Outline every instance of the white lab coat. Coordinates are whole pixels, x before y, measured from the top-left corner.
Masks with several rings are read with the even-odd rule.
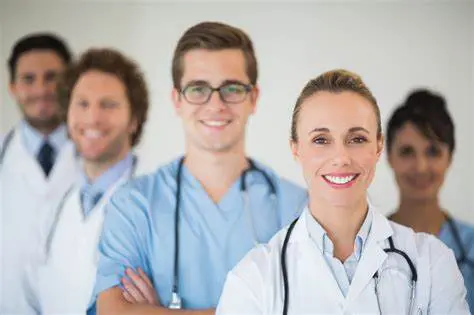
[[[410,229],[394,223],[374,211],[372,227],[346,298],[342,293],[320,250],[309,237],[305,215],[301,216],[295,226],[288,244],[286,256],[289,284],[289,314],[380,314],[374,288],[373,274],[377,271],[384,276],[383,282],[378,286],[381,310],[383,314],[407,314],[410,292],[410,270],[406,261],[397,254],[383,252],[389,246],[387,238],[392,235],[395,247],[407,253],[415,265],[418,275],[414,308],[420,314],[470,314],[465,297],[466,291],[452,251],[431,235],[415,233]],[[216,314],[282,314],[283,306],[283,281],[280,260],[281,250],[287,229],[283,229],[266,245],[262,245],[252,250],[228,275]]]
[[[117,182],[112,185],[87,217],[84,217],[80,201],[80,189],[78,185],[67,195],[63,207],[55,211],[58,219],[56,223],[50,226],[48,231],[43,234],[43,242],[42,251],[38,256],[42,261],[38,264],[34,263],[33,266],[37,266],[36,270],[30,270],[30,281],[37,284],[37,300],[42,314],[85,314],[91,298],[95,281],[98,259],[98,244],[105,215],[104,208],[115,191],[132,177],[139,174],[136,165],[133,170],[128,170]]]
[[[54,166],[47,179],[34,156],[29,153],[23,143],[19,128],[17,128],[6,149],[0,172],[1,258],[0,293],[0,314],[31,314],[35,312],[31,305],[31,290],[25,277],[25,267],[26,263],[39,246],[39,234],[43,225],[48,219],[53,204],[57,203],[66,190],[72,186],[77,177],[78,166],[74,146],[71,141],[64,145],[58,153]]]

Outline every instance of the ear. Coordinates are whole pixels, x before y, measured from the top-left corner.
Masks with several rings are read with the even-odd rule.
[[[9,85],[8,86],[9,92],[11,95],[16,97],[16,85],[14,81],[10,81]]]
[[[133,117],[130,123],[129,128],[131,129],[129,129],[131,134],[133,134],[137,131],[138,127],[138,121],[136,117]]]
[[[179,111],[181,107],[181,95],[179,91],[175,88],[173,88],[171,93],[171,97],[173,105],[175,109],[176,113],[179,113]]]
[[[300,162],[299,153],[299,148],[298,143],[290,139],[289,142],[293,158],[299,163]]]
[[[255,85],[252,89],[250,93],[250,99],[252,108],[251,113],[254,114],[255,114],[258,100],[260,95],[260,90],[258,85]]]
[[[384,146],[384,144],[385,140],[383,135],[382,135],[381,134],[380,139],[377,140],[377,159],[378,161],[380,157],[383,152]]]

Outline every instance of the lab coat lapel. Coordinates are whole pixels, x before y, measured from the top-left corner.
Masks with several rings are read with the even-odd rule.
[[[25,147],[22,141],[20,130],[21,129],[17,128],[11,142],[11,152],[8,152],[6,157],[10,168],[21,176],[21,182],[28,186],[30,191],[39,196],[43,196],[49,193],[57,194],[57,190],[62,191],[69,188],[76,179],[77,169],[77,160],[75,157],[75,152],[74,145],[70,142],[64,145],[58,153],[54,166],[50,174],[49,178],[46,178],[42,170],[35,157],[30,154]]]
[[[76,155],[75,145],[71,142],[66,143],[58,153],[54,166],[50,175],[50,181],[52,186],[61,185],[60,189],[64,189],[64,186],[69,187],[76,181],[78,173],[79,165],[79,159]],[[68,182],[68,185],[64,184]]]
[[[357,300],[357,298],[368,284],[371,282],[376,271],[380,269],[388,255],[384,251],[386,239],[393,234],[393,231],[389,224],[387,219],[375,211],[370,210],[373,214],[373,219],[371,229],[364,249],[355,274],[347,295],[347,300],[350,301]]]
[[[336,299],[335,303],[340,304],[344,303],[344,297],[338,284],[322,253],[321,252],[310,238],[307,226],[306,217],[305,210],[300,217],[295,227],[294,234],[290,239],[289,245],[292,243],[297,243],[298,247],[298,253],[291,256],[296,258],[293,264],[300,267],[296,269],[289,267],[290,269],[296,270],[297,275],[293,279],[298,279],[298,281],[305,282],[320,283],[319,290],[316,292],[310,292],[310,294],[319,294],[323,292],[332,298]],[[297,297],[294,297],[294,300],[301,300]],[[291,274],[288,278],[292,278]],[[295,287],[299,287],[298,285],[294,285]],[[306,285],[302,284],[303,288]]]
[[[47,192],[47,183],[43,172],[34,157],[27,150],[22,141],[20,130],[17,127],[13,136],[9,150],[6,154],[5,161],[9,168],[8,172],[10,172],[10,168],[14,172],[20,175],[21,181],[23,183],[30,188],[24,188],[38,195],[42,195]]]

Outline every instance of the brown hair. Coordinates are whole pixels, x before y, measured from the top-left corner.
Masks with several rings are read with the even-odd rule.
[[[195,49],[203,49],[216,51],[226,49],[239,49],[243,52],[247,67],[246,71],[252,85],[257,84],[258,72],[258,67],[252,41],[246,33],[240,29],[223,23],[215,22],[202,22],[186,30],[179,40],[174,52],[172,64],[172,75],[174,88],[180,91],[181,85],[181,81],[184,71],[183,60],[183,56],[188,52]]]
[[[131,143],[133,147],[138,143],[141,137],[144,123],[146,122],[149,105],[149,101],[148,92],[144,76],[136,63],[119,52],[114,49],[92,49],[88,50],[75,62],[66,70],[58,84],[58,92],[59,102],[64,114],[68,111],[71,94],[80,76],[91,70],[96,70],[117,76],[123,82],[131,109],[131,117],[137,120],[137,130],[131,137]]]
[[[297,142],[298,139],[296,130],[302,103],[307,99],[318,92],[326,91],[333,93],[338,93],[350,91],[355,93],[361,96],[370,102],[373,106],[376,115],[377,123],[377,138],[380,139],[382,134],[380,111],[376,99],[363,81],[359,75],[343,69],[336,69],[324,73],[316,78],[309,81],[303,89],[298,98],[294,107],[291,125],[291,140]]]

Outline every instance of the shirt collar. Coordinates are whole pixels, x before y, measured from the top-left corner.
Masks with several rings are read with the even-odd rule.
[[[38,154],[46,138],[54,149],[58,153],[62,146],[68,141],[67,130],[65,124],[61,124],[46,137],[40,132],[24,120],[20,124],[20,128],[24,143],[30,153],[35,156]]]
[[[95,181],[91,183],[89,179],[85,173],[83,168],[81,168],[79,177],[80,182],[81,192],[86,190],[94,194],[102,194],[106,192],[112,185],[124,175],[126,171],[130,170],[134,167],[135,159],[134,155],[131,152],[126,155],[126,157],[112,166],[99,176]]]
[[[254,169],[247,172],[245,179],[246,187],[250,187],[254,185],[268,185],[267,181],[263,174]],[[181,180],[185,182],[189,185],[194,188],[202,187],[201,183],[194,176],[186,166],[187,165],[183,165],[182,169]],[[252,160],[255,165],[258,169],[263,171],[268,176],[271,181],[272,179],[273,171],[260,163]],[[173,166],[177,182],[179,180],[177,177],[177,172],[179,165],[180,157],[173,162]],[[241,173],[237,180],[239,189],[241,184],[242,176],[243,173]],[[235,181],[233,185],[236,185]]]
[[[333,256],[334,254],[334,246],[327,233],[319,223],[312,215],[307,206],[304,214],[306,217],[306,223],[310,238],[314,241],[322,253]],[[355,241],[354,248],[354,252],[357,260],[359,260],[363,249],[368,237],[371,228],[372,222],[372,218],[373,214],[369,206],[369,209],[361,227],[358,232]]]

